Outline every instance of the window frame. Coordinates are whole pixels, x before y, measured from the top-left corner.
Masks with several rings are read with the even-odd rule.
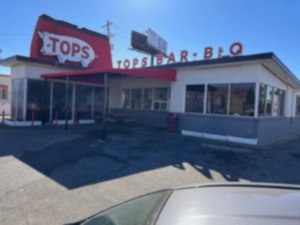
[[[128,87],[122,88],[122,103],[121,108],[129,110],[143,110],[148,111],[146,110],[157,111],[162,111],[166,112],[169,111],[170,93],[170,87],[166,86],[161,86],[163,87],[140,87],[142,88],[136,87]],[[137,108],[133,108],[132,105],[132,90],[134,90],[135,89],[141,89],[141,107]],[[145,96],[145,90],[151,90],[151,100],[150,98],[151,104],[150,109],[147,108],[147,109],[144,108]],[[156,99],[155,97],[155,93],[156,89],[166,89],[166,100],[162,99],[164,100]],[[128,97],[129,104],[127,109],[124,104],[125,102],[125,97],[123,100],[124,92],[125,91],[129,91],[129,99]],[[155,109],[155,103],[158,107],[158,109]]]
[[[0,84],[0,100],[8,100],[8,85]]]

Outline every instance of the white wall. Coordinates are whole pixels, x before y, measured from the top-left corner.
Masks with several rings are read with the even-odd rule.
[[[37,79],[41,79],[40,76],[42,74],[53,73],[66,72],[70,71],[74,71],[74,69],[72,70],[73,69],[60,68],[51,66],[45,66],[30,64],[26,64],[25,69],[25,74],[26,78]]]
[[[205,68],[179,69],[177,72],[177,81],[172,83],[171,90],[171,94],[170,111],[175,112],[183,113],[185,109],[185,97],[186,85],[193,84],[206,84],[229,83],[254,83],[258,82],[267,84],[272,86],[278,88],[282,89],[288,92],[289,91],[288,86],[276,77],[270,72],[261,65],[257,63],[246,63],[239,65],[229,66],[209,68]],[[290,102],[287,106],[287,108],[290,107]]]
[[[19,64],[11,67],[11,77],[12,79],[25,78],[26,76],[26,65],[24,62],[23,64]]]
[[[11,75],[12,79],[21,78],[41,79],[40,76],[41,74],[52,73],[64,72],[71,71],[75,71],[73,70],[64,68],[60,68],[52,66],[43,65],[24,63],[23,63],[11,67]]]

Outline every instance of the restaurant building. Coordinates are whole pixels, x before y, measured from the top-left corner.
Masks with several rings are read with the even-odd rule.
[[[169,114],[174,112],[178,120],[177,131],[183,134],[205,138],[258,145],[272,142],[300,132],[300,82],[292,72],[272,53],[267,53],[210,59],[188,62],[182,62],[137,69],[127,69],[113,68],[109,42],[106,36],[84,28],[80,29],[73,25],[62,21],[55,20],[43,14],[39,19],[32,40],[30,57],[16,56],[1,60],[0,65],[11,67],[12,89],[11,118],[15,121],[31,121],[34,114],[34,120],[43,124],[62,123],[82,123],[93,122],[103,118],[103,112],[107,111],[126,114],[135,120],[137,124],[166,128]]]

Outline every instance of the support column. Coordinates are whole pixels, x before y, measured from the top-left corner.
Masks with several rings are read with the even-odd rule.
[[[66,97],[65,112],[65,130],[68,130],[68,122],[69,106],[69,98],[68,93],[69,95],[68,91],[69,93],[69,78],[67,75],[66,80]]]
[[[106,136],[106,120],[107,104],[107,94],[108,96],[107,91],[108,89],[107,85],[108,87],[107,73],[104,73],[104,102],[103,113],[102,130],[102,140],[105,140]]]
[[[50,109],[49,114],[49,123],[52,124],[53,122],[53,89],[54,91],[53,86],[54,85],[53,80],[50,84],[50,100],[49,111]]]

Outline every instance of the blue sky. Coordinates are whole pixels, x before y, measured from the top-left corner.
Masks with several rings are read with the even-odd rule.
[[[15,55],[29,56],[31,39],[38,17],[42,14],[46,14],[56,19],[62,20],[103,33],[107,33],[102,27],[108,19],[114,23],[111,29],[115,36],[110,40],[114,46],[112,53],[114,64],[117,60],[132,59],[136,57],[141,59],[144,55],[130,51],[130,31],[134,30],[143,33],[150,27],[168,41],[168,53],[174,52],[179,61],[179,54],[181,50],[188,50],[191,54],[196,51],[200,57],[196,58],[201,60],[205,46],[212,46],[216,51],[218,47],[224,47],[224,54],[228,53],[229,46],[234,42],[239,41],[244,45],[243,55],[267,52],[274,52],[296,76],[300,79],[300,0],[211,0],[207,1],[197,0],[31,0],[27,1],[21,0],[9,0],[1,3],[0,26],[0,47],[3,51],[1,57],[5,58]],[[7,69],[1,68],[0,73],[7,73]]]

